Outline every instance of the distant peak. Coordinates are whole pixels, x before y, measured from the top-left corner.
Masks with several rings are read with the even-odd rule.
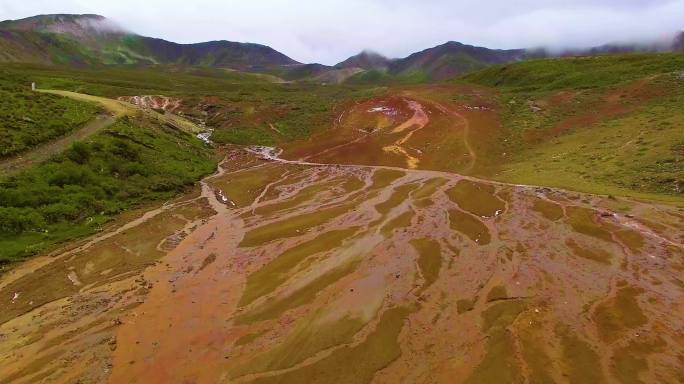
[[[127,33],[126,30],[113,21],[101,15],[93,14],[45,14],[21,19],[4,21],[0,23],[0,28],[18,30],[40,32],[46,32],[62,34],[81,35],[89,33],[108,34],[118,34]]]
[[[373,50],[369,49],[363,49],[360,53],[355,56],[360,56],[379,57],[385,57],[385,56]]]
[[[675,37],[673,42],[672,49],[675,51],[684,51],[684,31],[680,31],[682,32],[677,33]]]
[[[350,57],[344,61],[337,64],[336,68],[354,68],[371,69],[386,68],[389,64],[392,61],[383,55],[371,50],[365,49],[359,53]]]

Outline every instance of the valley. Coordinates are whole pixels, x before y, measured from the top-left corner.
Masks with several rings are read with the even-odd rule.
[[[396,60],[365,51],[334,66],[299,63],[266,46],[224,41],[183,45],[137,35],[115,28],[98,15],[51,15],[0,23],[0,46],[13,47],[0,55],[0,144],[0,364],[0,383],[196,383],[359,383],[681,383],[684,376],[684,53],[627,51],[631,54],[548,57],[528,50],[494,50],[451,42]],[[61,36],[47,52],[21,41],[49,40]]]
[[[285,145],[285,151],[264,147],[222,146],[219,170],[188,194],[152,208],[131,211],[100,234],[44,256],[35,257],[2,275],[0,296],[10,298],[0,326],[3,337],[0,377],[7,382],[68,382],[74,378],[96,382],[125,383],[172,382],[298,383],[313,382],[447,382],[486,383],[504,380],[577,383],[622,381],[675,382],[681,380],[681,364],[670,359],[673,350],[681,352],[682,285],[684,216],[676,207],[628,198],[610,198],[550,188],[501,183],[466,176],[487,166],[482,139],[474,149],[467,144],[470,133],[490,112],[489,108],[455,110],[423,97],[425,89],[415,89],[353,105],[335,120],[338,134]],[[442,152],[460,154],[441,164]],[[374,129],[350,129],[377,122]],[[640,370],[626,367],[636,361]]]

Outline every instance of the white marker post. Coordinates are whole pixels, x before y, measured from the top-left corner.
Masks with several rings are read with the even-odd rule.
[[[31,90],[34,91],[36,90],[36,84],[37,83],[33,82],[31,84]]]

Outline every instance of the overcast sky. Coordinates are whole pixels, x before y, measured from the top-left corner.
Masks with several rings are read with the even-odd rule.
[[[666,40],[676,31],[684,30],[684,0],[373,0],[55,0],[0,0],[0,19],[13,19],[48,13],[94,13],[109,17],[124,27],[140,34],[185,43],[213,40],[227,40],[267,44],[298,61],[334,64],[363,49],[370,49],[392,57],[403,57],[411,53],[452,40],[494,48],[553,47],[560,48],[585,47],[611,42]]]

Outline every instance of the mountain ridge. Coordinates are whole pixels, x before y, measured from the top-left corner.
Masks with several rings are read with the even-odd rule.
[[[189,44],[181,44],[158,38],[143,36],[130,32],[103,16],[91,14],[77,15],[57,14],[35,16],[27,18],[0,22],[0,46],[4,52],[0,57],[0,61],[29,61],[50,64],[175,64],[203,66],[226,67],[242,70],[253,70],[277,66],[301,64],[296,61],[266,45],[219,40]]]
[[[364,81],[395,81],[402,78],[408,81],[442,81],[494,65],[536,58],[671,51],[684,51],[684,33],[680,32],[669,45],[664,43],[642,44],[609,44],[583,49],[572,49],[556,52],[545,49],[494,49],[451,41],[413,53],[403,58],[391,59],[371,50],[364,50],[332,66],[314,63],[301,63],[266,45],[222,40],[182,44],[159,38],[143,36],[127,30],[108,18],[95,14],[48,14],[0,22],[0,62],[19,62],[84,66],[125,64],[132,65],[146,65],[163,64],[225,68],[243,71],[272,73],[288,80],[308,80],[327,82],[332,78],[337,82],[360,78]]]

